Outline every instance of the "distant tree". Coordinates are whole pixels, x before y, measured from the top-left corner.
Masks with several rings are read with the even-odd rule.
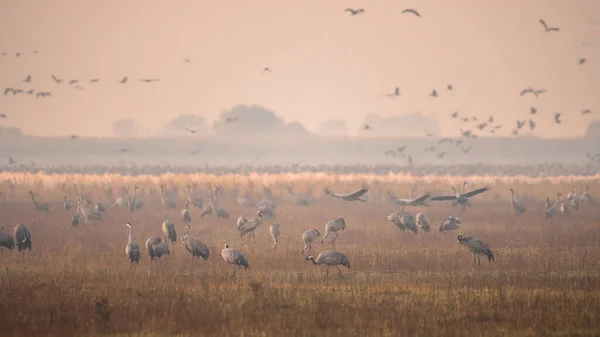
[[[122,119],[115,121],[112,125],[112,130],[115,135],[119,137],[134,137],[138,135],[138,128],[135,122],[132,118],[125,118],[127,119]]]
[[[222,112],[214,123],[214,130],[218,136],[243,137],[265,136],[274,135],[296,137],[301,137],[311,135],[302,124],[298,122],[286,124],[283,119],[271,111],[259,106],[237,105],[231,109]]]
[[[328,120],[324,122],[319,125],[318,133],[325,136],[345,136],[347,133],[347,124],[345,121],[337,119],[332,120]]]

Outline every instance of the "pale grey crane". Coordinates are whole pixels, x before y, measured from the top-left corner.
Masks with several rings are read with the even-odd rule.
[[[473,254],[474,256],[473,265],[474,268],[477,261],[480,269],[481,267],[481,263],[479,255],[483,255],[487,256],[489,262],[494,261],[494,256],[492,252],[487,243],[476,237],[466,237],[459,233],[457,237],[460,244],[466,246]]]
[[[130,268],[132,268],[134,263],[139,264],[140,258],[140,251],[139,246],[134,240],[132,233],[132,229],[130,223],[126,223],[125,226],[128,227],[128,243],[126,247],[126,255],[130,262],[131,263]]]
[[[17,248],[19,252],[27,249],[31,251],[32,247],[32,243],[31,234],[27,227],[23,224],[18,224],[14,229],[13,235],[16,242]]]
[[[238,229],[240,233],[240,237],[243,238],[243,236],[249,233],[249,235],[253,237],[255,240],[254,231],[262,224],[263,220],[263,214],[261,210],[260,209],[257,213],[257,217],[250,219],[249,219],[241,224],[242,225],[238,227]]]
[[[233,266],[233,272],[232,277],[235,277],[237,270],[243,268],[246,270],[250,267],[247,260],[242,252],[238,250],[229,247],[228,243],[226,242],[223,250],[222,251],[222,256],[225,261],[229,263]]]
[[[417,224],[421,229],[422,231],[426,233],[430,231],[430,222],[424,213],[418,213],[416,216],[416,220]]]
[[[568,206],[568,202],[563,199],[561,194],[560,201],[560,212],[565,216],[571,215],[570,214],[570,210]]]
[[[523,204],[517,197],[515,192],[513,188],[510,188],[511,196],[511,203],[516,214],[523,214],[526,210]]]
[[[412,206],[416,207],[421,206],[429,207],[429,204],[427,202],[431,194],[427,193],[418,197],[410,199],[400,199],[395,197],[392,193],[388,191],[387,193],[391,201],[393,201],[396,205],[403,206]]]
[[[13,239],[5,230],[4,232],[4,227],[0,227],[0,247],[4,247],[10,250],[12,250],[15,248],[15,244]]]
[[[448,216],[450,217],[444,221],[441,225],[439,229],[440,232],[455,230],[459,228],[462,224],[460,218],[452,216]]]
[[[33,203],[35,207],[38,212],[48,212],[49,208],[48,203],[43,202],[39,202],[35,200],[34,194],[30,189],[29,193],[31,197]]]
[[[166,186],[163,184],[160,185],[161,189],[161,201],[166,208],[172,209],[176,208],[177,201],[177,197],[176,190],[167,191]]]
[[[339,235],[336,233],[340,230],[345,230],[346,226],[345,220],[341,217],[334,220],[328,222],[325,226],[325,234],[322,238],[321,241],[322,243],[326,237],[331,233],[336,236],[332,239],[331,244],[334,244],[337,239]]]
[[[324,282],[326,283],[328,278],[329,271],[329,267],[335,266],[338,271],[340,279],[344,280],[342,273],[339,267],[341,265],[346,267],[350,270],[350,262],[346,255],[337,251],[332,250],[328,250],[319,254],[316,261],[312,255],[306,257],[305,262],[310,261],[315,265],[319,265],[323,264],[327,266]]]
[[[189,206],[190,202],[188,201],[185,202],[185,207],[181,212],[181,216],[184,222],[188,224],[191,222],[191,216],[189,210]]]
[[[65,210],[69,211],[72,207],[70,200],[68,200],[67,196],[64,196],[64,206]]]
[[[270,227],[270,235],[272,236],[274,244],[275,249],[276,248],[278,244],[278,240],[280,235],[280,225],[276,220]]]
[[[551,218],[555,216],[560,207],[560,200],[562,195],[559,191],[559,193],[557,193],[556,202],[552,204],[547,196],[546,201],[545,218],[547,219]]]
[[[146,242],[146,248],[150,258],[152,262],[156,256],[159,260],[162,255],[171,255],[169,250],[168,245],[162,242],[161,238],[155,236],[151,236]]]
[[[175,244],[177,240],[177,236],[173,222],[169,220],[165,220],[162,224],[161,226],[162,231],[166,238],[166,242],[169,243],[169,242]]]
[[[399,229],[403,230],[409,230],[416,234],[418,230],[415,217],[408,213],[403,211],[403,205],[400,210],[389,215],[388,220],[395,224]]]
[[[186,225],[184,234],[181,239],[182,243],[186,250],[192,254],[192,257],[202,258],[206,262],[210,256],[210,252],[207,246],[201,241],[190,234],[191,229],[189,225]]]
[[[193,196],[191,193],[191,186],[189,185],[185,186],[187,187],[188,201],[195,207],[199,208],[203,208],[203,201],[201,198]]]
[[[572,191],[572,192],[567,195],[567,200],[569,200],[575,210],[578,210],[580,205],[580,197],[577,193],[576,189],[574,187]]]
[[[83,215],[85,219],[86,223],[89,220],[95,221],[100,220],[98,221],[103,221],[103,213],[97,210],[92,211],[92,210],[87,209],[83,204],[85,198],[82,194],[78,199],[78,213]]]
[[[201,215],[201,219],[205,218],[204,217],[204,216],[212,214],[214,212],[218,219],[229,219],[229,214],[223,208],[219,207],[218,202],[218,193],[221,189],[218,187],[216,187],[213,192],[213,196],[211,197],[212,201],[212,202],[205,206],[205,207]]]
[[[352,193],[345,194],[341,194],[333,193],[327,188],[324,188],[324,193],[332,197],[342,199],[340,200],[349,201],[357,201],[366,202],[366,200],[359,198],[362,196],[366,193],[368,192],[368,188],[362,188]]]
[[[321,236],[321,233],[316,229],[310,229],[305,231],[304,231],[302,235],[302,239],[304,243],[303,251],[305,250],[309,250],[309,252],[312,248],[312,243],[316,238]]]
[[[439,196],[431,197],[430,200],[435,201],[454,200],[465,209],[467,204],[469,203],[469,198],[489,190],[489,187],[485,187],[477,189],[464,193],[460,193],[453,187],[451,187],[455,193],[455,195],[451,195]]]

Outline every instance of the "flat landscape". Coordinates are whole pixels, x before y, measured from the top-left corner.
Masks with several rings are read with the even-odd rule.
[[[570,214],[545,219],[545,197],[555,200],[557,191],[566,196],[575,187],[579,194],[588,183],[590,196],[600,189],[600,177],[513,178],[428,176],[419,178],[390,175],[333,175],[308,173],[248,175],[169,174],[128,177],[117,175],[57,175],[2,173],[4,183],[0,188],[0,224],[12,236],[15,224],[24,223],[31,233],[32,250],[19,253],[0,247],[0,336],[105,336],[595,336],[600,330],[600,210],[597,203],[583,202],[576,211],[569,201]],[[430,233],[402,231],[386,218],[401,208],[389,200],[387,191],[402,199],[427,193],[434,195],[453,194],[450,188],[468,180],[467,190],[488,186],[490,190],[471,198],[472,206],[465,210],[452,206],[450,201],[429,201],[430,207],[404,207],[413,216],[422,211],[431,222]],[[201,219],[202,209],[190,206],[192,235],[207,244],[211,254],[207,262],[192,256],[181,243],[185,225],[180,215],[187,197],[186,185],[192,185],[192,193],[208,204],[212,188],[220,187],[219,205],[229,213],[229,219],[217,219],[214,213]],[[324,235],[326,222],[343,216],[346,226],[333,246],[328,235],[323,244],[316,238],[311,251],[315,258],[321,251],[334,249],[348,256],[351,268],[340,267],[344,279],[339,279],[336,267],[331,267],[328,280],[324,282],[327,266],[306,262],[302,232],[314,228]],[[276,204],[275,219],[266,217],[255,231],[256,239],[241,237],[236,225],[237,216],[256,217],[257,208],[242,206],[235,197],[234,189],[255,203],[268,198]],[[170,255],[151,261],[144,242],[153,235],[164,239],[160,224],[166,219],[172,220],[178,235],[177,244],[170,247]],[[107,207],[102,222],[81,219],[78,226],[71,225],[78,193]],[[494,263],[482,256],[480,269],[473,266],[473,254],[457,241],[458,232],[485,240],[495,257]],[[220,256],[225,242],[244,253],[250,267],[232,276],[233,267]],[[110,207],[118,197],[125,197],[120,188],[139,186],[136,198],[142,206],[132,211],[118,205]],[[366,202],[348,202],[325,195],[324,188],[344,194],[367,186]],[[141,251],[140,263],[132,267],[126,254],[128,221]],[[166,209],[160,199],[160,185],[179,188],[176,209]],[[463,226],[456,230],[440,232],[438,227],[450,216],[460,217]],[[514,214],[509,188],[514,188],[527,211],[523,214]],[[281,235],[276,249],[268,229],[274,220],[280,224]],[[37,211],[29,195],[31,189],[38,203],[48,203],[49,212]],[[308,207],[295,204],[292,197],[303,195],[308,201]],[[72,210],[64,210],[64,195],[72,202]],[[266,196],[264,186],[274,195]]]

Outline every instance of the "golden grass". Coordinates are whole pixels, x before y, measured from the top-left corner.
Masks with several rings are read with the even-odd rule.
[[[417,335],[422,336],[597,335],[600,327],[600,210],[588,204],[570,217],[543,220],[543,198],[560,190],[564,193],[589,183],[592,190],[598,186],[598,178],[565,178],[539,179],[492,177],[468,177],[474,186],[491,185],[492,191],[473,199],[473,209],[461,213],[463,234],[477,236],[489,243],[496,257],[495,263],[482,262],[481,272],[472,269],[472,255],[455,241],[457,232],[440,233],[436,230],[445,217],[459,212],[445,203],[410,212],[425,211],[432,223],[432,233],[402,233],[384,218],[396,209],[384,196],[387,189],[406,197],[415,183],[419,191],[448,192],[448,184],[460,184],[464,178],[449,177],[357,176],[333,176],[313,174],[271,176],[265,175],[234,176],[174,175],[129,177],[72,175],[66,176],[3,174],[18,183],[1,187],[4,200],[0,200],[0,222],[10,233],[16,223],[26,223],[33,235],[33,251],[20,254],[4,250],[0,258],[0,336],[118,335],[137,336],[381,336]],[[166,216],[155,189],[159,182],[180,186],[180,200],[184,200],[184,185],[196,183],[203,198],[208,187],[218,183],[225,192],[221,203],[232,219],[220,222],[213,217],[199,220],[200,209],[192,209],[192,233],[210,245],[212,255],[207,264],[191,257],[180,244],[171,248],[172,254],[152,264],[142,247],[147,237],[161,234],[160,225]],[[342,233],[335,247],[351,259],[351,270],[343,270],[346,283],[337,279],[333,268],[327,286],[323,283],[325,267],[303,262],[301,232],[312,227],[322,231],[326,222],[339,216],[346,218],[348,228]],[[123,184],[141,186],[142,210],[131,212],[115,207],[107,212],[104,223],[84,223],[77,228],[69,226],[72,213],[62,209],[62,195],[74,196],[73,182],[82,193],[110,204],[106,191],[110,185],[115,195]],[[282,233],[279,248],[272,248],[267,221],[258,230],[256,243],[240,239],[234,225],[238,215],[252,216],[255,211],[236,204],[230,191],[234,187],[258,193],[264,185],[271,186],[278,202],[277,217]],[[323,196],[322,187],[348,191],[363,184],[371,187],[368,203],[346,203]],[[251,268],[231,278],[231,267],[222,260],[220,252],[224,240],[245,253]],[[145,253],[139,266],[131,270],[125,255],[126,235],[123,223],[132,222],[133,234]],[[514,186],[527,201],[528,213],[516,219],[507,201],[507,187]],[[295,193],[308,192],[312,200],[309,209],[291,204],[283,185],[292,183]],[[51,205],[49,214],[37,213],[26,194],[30,188]],[[175,222],[179,237],[184,233],[179,214],[184,202],[179,202],[177,210],[167,211],[167,217]],[[332,247],[326,242],[315,246],[315,253]]]

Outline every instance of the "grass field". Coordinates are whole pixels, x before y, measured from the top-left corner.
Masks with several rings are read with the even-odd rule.
[[[598,336],[600,329],[600,208],[588,203],[570,216],[544,220],[544,198],[589,184],[591,191],[597,190],[600,179],[569,177],[546,179],[470,177],[473,186],[489,185],[492,190],[473,199],[473,208],[462,212],[446,203],[433,203],[431,208],[408,209],[413,215],[423,210],[432,222],[432,232],[416,234],[401,232],[385,218],[398,208],[384,196],[387,189],[399,196],[408,197],[414,184],[419,192],[448,193],[450,184],[459,184],[463,178],[434,177],[430,178],[304,175],[266,176],[203,176],[168,175],[157,177],[122,178],[118,176],[4,175],[12,180],[0,189],[0,222],[10,234],[15,224],[26,223],[32,234],[33,250],[21,254],[4,249],[0,257],[0,336],[116,335],[121,336],[342,336]],[[179,242],[170,255],[151,263],[143,244],[150,235],[162,236],[160,226],[166,215],[156,191],[159,181],[180,186],[178,209],[168,211],[166,217],[174,221],[180,237],[184,231],[180,216],[187,182],[197,184],[206,203],[206,188],[218,183],[225,192],[220,205],[230,213],[230,221],[218,220],[213,216],[200,220],[200,209],[192,208],[192,234],[206,242],[212,252],[207,264],[192,257]],[[343,269],[345,282],[336,278],[337,271],[332,268],[328,284],[324,284],[325,267],[304,262],[302,231],[315,227],[323,233],[325,222],[343,215],[347,225],[334,246],[351,260],[351,270]],[[258,200],[264,183],[273,188],[282,235],[279,247],[274,249],[268,231],[269,219],[256,231],[256,242],[241,240],[234,223],[239,215],[254,216],[256,210],[236,204],[230,189],[252,190]],[[131,212],[117,206],[108,210],[103,223],[83,223],[75,228],[70,225],[74,210],[66,211],[61,203],[63,194],[74,200],[73,182],[81,193],[110,205],[114,201],[105,194],[110,185],[115,195],[122,184],[139,185],[142,209]],[[473,255],[456,241],[458,232],[481,238],[489,244],[496,257],[495,262],[482,261],[481,272],[473,268]],[[245,253],[251,268],[231,277],[232,268],[220,256],[224,241]],[[362,185],[370,186],[367,203],[349,203],[323,196],[323,187],[348,192]],[[144,253],[140,265],[131,269],[125,254],[127,221],[132,223],[134,237]],[[510,207],[508,188],[514,186],[529,211],[517,218]],[[294,193],[308,193],[312,202],[308,208],[292,204],[283,185],[293,183]],[[439,233],[439,224],[450,215],[459,215],[464,224],[459,231]],[[30,188],[51,207],[48,213],[37,212],[26,194]],[[315,244],[314,254],[333,247],[327,242]]]

